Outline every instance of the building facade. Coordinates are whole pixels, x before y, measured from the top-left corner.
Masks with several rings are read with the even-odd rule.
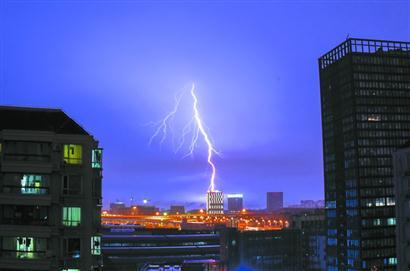
[[[397,263],[397,270],[408,270],[410,267],[410,140],[400,149],[394,153],[393,158],[394,178],[394,182],[396,201],[396,241]]]
[[[212,214],[223,214],[224,212],[224,199],[223,192],[221,191],[208,191],[206,197],[207,195],[206,202],[206,207],[207,213]]]
[[[134,215],[155,215],[158,211],[159,213],[159,208],[151,205],[132,205],[129,209],[129,213],[127,214]]]
[[[176,215],[181,214],[185,214],[185,206],[181,205],[171,205],[170,208],[170,214],[175,214],[173,215],[178,214]]]
[[[100,270],[101,265],[100,230],[102,152],[96,140],[81,127],[60,110],[11,107],[0,107],[0,270],[57,270],[61,271]]]
[[[283,192],[267,192],[267,211],[271,212],[274,211],[278,211],[282,209],[283,207]]]
[[[360,270],[396,270],[395,229],[395,206],[392,165],[392,153],[410,138],[410,43],[388,41],[357,39],[348,39],[319,59],[323,140],[325,190],[327,229],[327,271]]]
[[[290,229],[297,229],[301,231],[302,269],[304,271],[326,271],[326,233],[324,209],[314,209],[310,210],[305,210],[290,216]]]
[[[228,212],[233,213],[237,213],[242,211],[243,209],[243,195],[241,194],[228,194],[227,197]]]
[[[126,206],[124,202],[117,201],[115,202],[110,203],[110,212],[114,214],[125,214],[129,213],[129,208],[127,207]]]
[[[222,271],[227,269],[226,255],[230,256],[234,259],[236,256],[228,251],[231,242],[226,228],[207,230],[189,230],[167,229],[148,229],[129,226],[113,226],[104,228],[102,247],[104,258],[104,270],[128,271],[143,270],[187,270],[210,271]]]
[[[284,229],[282,230],[256,231],[245,231],[240,233],[240,257],[242,270],[248,270],[269,271],[273,270],[288,271],[298,271],[302,270],[301,243],[301,231],[293,229]]]

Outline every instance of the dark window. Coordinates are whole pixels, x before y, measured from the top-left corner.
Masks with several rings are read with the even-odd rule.
[[[7,160],[30,161],[50,161],[51,149],[51,144],[46,142],[37,142],[15,141],[6,141],[4,148],[4,159]]]
[[[12,205],[2,205],[2,212],[1,223],[5,224],[22,225],[47,225],[48,221],[48,207],[40,206],[34,206]]]
[[[80,258],[81,250],[81,240],[78,238],[66,238],[68,239],[63,239],[64,253],[64,255],[73,258]]]
[[[62,193],[65,195],[76,195],[81,194],[82,190],[82,176],[80,175],[65,175],[63,176]]]

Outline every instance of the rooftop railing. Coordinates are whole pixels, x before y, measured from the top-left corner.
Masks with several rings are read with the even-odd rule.
[[[353,38],[349,38],[338,46],[325,54],[319,58],[320,69],[323,69],[335,62],[339,60],[345,56],[350,53],[373,53],[395,51],[410,52],[410,42],[405,42],[382,40],[360,39]]]

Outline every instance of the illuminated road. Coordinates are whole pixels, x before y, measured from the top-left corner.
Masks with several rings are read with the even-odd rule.
[[[216,225],[224,225],[237,228],[242,231],[247,230],[254,230],[258,231],[269,230],[280,230],[289,226],[288,222],[283,217],[279,217],[273,214],[265,213],[246,213],[234,214],[212,215],[203,213],[191,214],[179,214],[171,215],[164,213],[158,213],[155,215],[125,215],[111,214],[106,211],[102,211],[102,224],[105,225],[109,224],[120,225],[137,225],[148,228],[167,228],[190,229],[205,229],[212,228]]]

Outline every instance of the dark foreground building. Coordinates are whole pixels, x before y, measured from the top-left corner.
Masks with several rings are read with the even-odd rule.
[[[240,252],[241,266],[243,266],[245,270],[266,271],[302,271],[301,231],[297,230],[283,229],[285,230],[269,231],[246,231],[240,233]]]
[[[302,269],[304,271],[326,271],[326,230],[324,209],[306,209],[298,213],[290,215],[290,227],[293,229],[297,229],[301,231]]]
[[[188,230],[166,229],[148,229],[129,226],[125,227],[121,226],[114,226],[105,228],[103,238],[104,270],[128,271],[145,270],[196,270],[200,271],[207,270],[228,270],[226,259],[228,256],[234,264],[237,253],[230,252],[231,249],[235,250],[236,243],[235,239],[230,240],[231,235],[227,234],[229,230],[225,228],[220,230]],[[231,238],[236,238],[235,233]]]
[[[319,59],[323,138],[325,190],[327,229],[327,271],[381,270],[396,270],[395,229],[395,202],[393,184],[392,153],[410,138],[410,43],[403,42],[357,39],[348,39]]]
[[[410,140],[404,146],[394,153],[393,157],[394,159],[393,163],[394,167],[394,182],[396,201],[396,241],[397,263],[397,270],[408,270],[410,267]]]
[[[101,151],[98,147],[98,142],[86,131],[60,110],[10,107],[0,107],[0,270],[57,270],[61,271],[100,270],[101,265],[100,232],[101,183]]]
[[[235,270],[282,271],[301,271],[301,232],[297,230],[253,231],[238,232],[236,228],[216,227],[215,229],[199,230],[153,229],[149,229],[127,226],[111,226],[104,230],[102,246],[104,258],[104,270],[128,271],[145,270],[160,270],[231,271]]]

